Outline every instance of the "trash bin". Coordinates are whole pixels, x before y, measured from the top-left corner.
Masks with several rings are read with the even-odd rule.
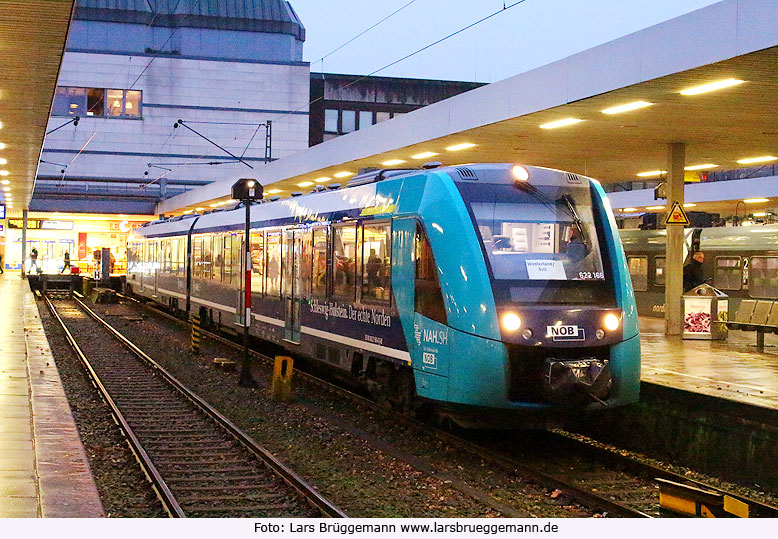
[[[684,313],[684,322],[683,339],[698,339],[719,340],[727,338],[728,296],[719,290],[707,284],[703,284],[686,293],[683,297]]]

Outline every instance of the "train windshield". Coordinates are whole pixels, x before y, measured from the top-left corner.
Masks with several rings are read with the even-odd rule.
[[[514,185],[492,184],[458,185],[465,201],[469,206],[493,275],[494,280],[523,281],[529,283],[555,281],[605,281],[603,263],[592,208],[592,199],[589,186],[533,186],[522,181]]]

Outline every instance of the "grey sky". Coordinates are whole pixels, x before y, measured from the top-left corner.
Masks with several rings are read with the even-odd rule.
[[[377,75],[490,82],[500,80],[714,3],[710,0],[528,0]],[[323,66],[319,59],[411,0],[385,0],[377,1],[355,0],[290,0],[307,30],[304,59],[311,62],[311,70],[339,73],[367,74],[502,8],[504,4],[509,6],[517,0],[418,0],[376,28],[326,59]]]

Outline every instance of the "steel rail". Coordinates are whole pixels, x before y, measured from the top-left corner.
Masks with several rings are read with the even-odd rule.
[[[325,516],[332,518],[349,518],[344,512],[323,496],[301,477],[285,465],[271,453],[259,445],[231,421],[188,388],[160,365],[86,305],[77,295],[72,298],[82,307],[87,314],[98,322],[104,327],[129,350],[139,357],[196,406],[223,428],[248,450],[266,464],[285,482]]]
[[[100,379],[90,362],[77,343],[47,295],[43,294],[43,298],[49,310],[61,326],[68,342],[84,366],[93,383],[98,390],[103,400],[108,404],[132,451],[156,493],[165,510],[170,517],[185,519],[186,515],[165,481],[141,444],[138,438]]]

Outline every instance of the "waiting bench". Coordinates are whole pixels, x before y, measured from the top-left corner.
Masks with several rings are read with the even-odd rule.
[[[733,320],[727,323],[727,327],[730,329],[746,331],[755,331],[757,335],[757,349],[761,351],[764,349],[764,337],[765,333],[778,333],[778,302],[762,300],[743,300],[740,305],[736,314]]]

